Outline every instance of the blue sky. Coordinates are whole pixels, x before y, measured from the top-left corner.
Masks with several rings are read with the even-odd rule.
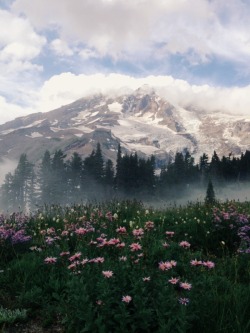
[[[182,106],[193,105],[202,109],[206,108],[210,111],[216,110],[249,115],[250,95],[250,1],[241,0],[84,0],[0,0],[0,123],[34,112],[45,112],[71,102],[78,98],[98,92],[104,93],[122,88],[135,89],[144,84],[151,85],[160,91],[171,102]]]

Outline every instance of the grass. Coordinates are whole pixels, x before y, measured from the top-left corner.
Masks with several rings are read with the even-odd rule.
[[[159,210],[144,207],[141,202],[133,201],[111,202],[92,205],[75,205],[71,207],[53,206],[44,208],[33,215],[27,216],[16,214],[0,217],[0,301],[3,308],[13,314],[18,310],[25,314],[26,322],[39,320],[45,331],[58,322],[63,332],[162,332],[166,333],[171,332],[231,332],[246,333],[250,331],[250,296],[249,225],[250,203],[226,202],[210,206],[199,203]],[[1,322],[5,330],[13,326],[6,320]],[[14,317],[13,321],[21,320]]]

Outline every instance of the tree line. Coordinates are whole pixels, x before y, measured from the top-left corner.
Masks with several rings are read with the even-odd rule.
[[[177,197],[190,186],[195,184],[203,188],[207,186],[209,180],[218,186],[230,182],[241,182],[250,181],[250,151],[243,152],[240,157],[229,156],[220,158],[215,151],[210,160],[207,154],[203,154],[197,163],[188,151],[176,153],[172,161],[156,169],[156,159],[153,155],[146,159],[138,157],[137,153],[123,155],[119,144],[115,166],[110,159],[104,160],[100,143],[84,160],[76,151],[68,160],[62,150],[57,150],[53,155],[47,150],[44,154],[41,162],[38,168],[29,162],[26,154],[21,155],[17,166],[14,172],[6,174],[4,182],[0,188],[1,206],[6,210],[34,208],[45,204],[70,204],[88,200],[101,200],[113,198],[117,196],[143,198],[155,198],[159,197],[170,198]]]

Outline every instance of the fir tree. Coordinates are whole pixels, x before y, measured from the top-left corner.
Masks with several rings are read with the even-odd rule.
[[[214,189],[213,186],[212,182],[209,178],[209,180],[206,193],[205,202],[207,204],[214,204],[216,202]]]

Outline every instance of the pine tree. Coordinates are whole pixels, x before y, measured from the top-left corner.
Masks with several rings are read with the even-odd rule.
[[[73,155],[70,160],[67,164],[67,170],[68,190],[67,189],[68,194],[67,195],[71,202],[80,201],[82,198],[82,181],[83,173],[82,175],[83,169],[83,162],[81,156],[76,152],[74,152]]]
[[[122,183],[122,158],[121,147],[119,143],[118,147],[116,163],[116,167],[115,184],[115,188],[119,190],[121,189]]]
[[[209,178],[209,180],[206,193],[205,202],[207,204],[214,204],[216,202],[214,189],[213,186],[212,182]]]
[[[34,173],[33,166],[28,160],[26,154],[21,154],[17,167],[14,172],[13,176],[10,175],[10,173],[6,179],[5,188],[10,185],[11,189],[11,200],[13,209],[18,209],[25,210],[32,207],[30,206],[33,204],[34,182]]]
[[[12,210],[14,207],[15,200],[14,183],[14,176],[10,173],[12,172],[8,172],[5,176],[4,182],[2,186],[1,187],[1,203],[5,210]]]
[[[51,180],[51,193],[52,201],[49,203],[68,203],[68,199],[66,194],[67,192],[67,181],[66,166],[64,160],[66,156],[62,151],[61,149],[57,150],[56,151],[51,162],[52,177]]]
[[[52,185],[53,183],[52,164],[50,152],[46,150],[43,157],[38,174],[39,183],[40,191],[40,204],[51,203],[53,198],[52,195],[53,197],[52,191],[53,193]]]

